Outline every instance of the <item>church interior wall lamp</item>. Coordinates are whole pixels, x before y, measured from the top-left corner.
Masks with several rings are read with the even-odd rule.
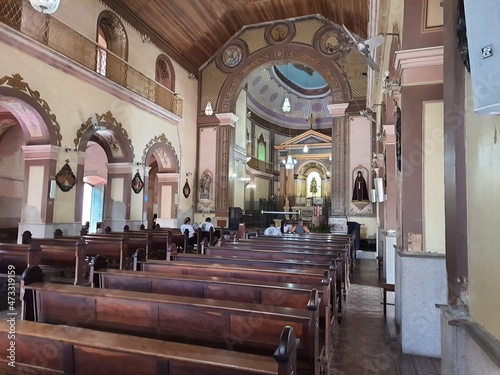
[[[213,113],[213,109],[212,104],[209,100],[205,108],[205,113],[207,116],[211,116]]]

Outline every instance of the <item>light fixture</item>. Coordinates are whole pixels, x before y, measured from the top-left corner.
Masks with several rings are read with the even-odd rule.
[[[205,109],[205,113],[207,116],[211,116],[213,114],[213,110],[212,105],[210,101],[208,101]]]
[[[291,106],[290,101],[288,97],[285,97],[284,100],[282,107],[283,112],[288,113],[291,111]]]
[[[297,162],[297,160],[293,158],[292,157],[289,153],[286,160],[287,161],[283,160],[285,167],[285,168],[289,170],[294,168],[294,167]]]
[[[60,3],[60,0],[30,0],[30,3],[33,8],[37,11],[46,14],[50,14],[54,13],[57,9]]]
[[[308,147],[306,143],[303,148],[303,152],[306,153],[308,152]]]

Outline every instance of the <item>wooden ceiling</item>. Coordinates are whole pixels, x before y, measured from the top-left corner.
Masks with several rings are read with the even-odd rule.
[[[314,14],[318,14],[338,24],[345,24],[351,31],[366,39],[367,33],[369,0],[101,0],[121,16],[141,33],[149,36],[150,40],[167,53],[190,73],[197,74],[200,67],[206,62],[228,41],[245,26]]]

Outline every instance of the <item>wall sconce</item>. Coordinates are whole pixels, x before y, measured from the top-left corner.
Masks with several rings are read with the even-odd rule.
[[[208,101],[205,109],[205,113],[207,116],[211,116],[213,113],[212,103],[209,101]]]
[[[192,175],[192,172],[186,172],[186,177],[188,177]]]
[[[76,146],[72,149],[73,148],[67,146],[66,145],[65,150],[66,153],[77,152],[77,148]]]
[[[231,179],[236,179],[237,178],[237,174],[235,173],[232,174],[228,177]]]
[[[189,73],[188,75],[188,79],[196,79],[196,77],[194,73]]]
[[[390,78],[390,73],[389,71],[385,71],[384,74],[384,78],[382,82],[382,90],[384,94],[386,94],[391,93],[394,86],[399,86],[400,84],[399,79],[398,79],[393,82]]]
[[[149,36],[143,34],[142,36],[141,34],[141,37],[142,43],[147,44],[145,43],[150,43],[150,41],[151,41]]]

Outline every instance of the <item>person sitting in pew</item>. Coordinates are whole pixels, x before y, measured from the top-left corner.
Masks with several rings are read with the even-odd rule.
[[[206,217],[204,224],[203,222],[200,227],[202,231],[207,232],[208,232],[212,229],[214,229],[214,227],[212,223],[211,224],[211,219],[210,217]]]
[[[303,220],[298,220],[298,223],[291,228],[290,233],[303,234],[310,233],[310,230],[303,224]]]
[[[191,223],[191,220],[189,216],[184,219],[184,223],[180,226],[180,230],[183,235],[187,229],[188,233],[189,231],[188,238],[188,248],[192,249],[194,245],[196,240],[194,236],[195,232],[193,226],[189,223]],[[186,249],[183,250],[186,251]]]
[[[271,221],[268,228],[264,231],[264,235],[267,236],[281,236],[282,234],[280,229],[276,227],[274,221]]]

